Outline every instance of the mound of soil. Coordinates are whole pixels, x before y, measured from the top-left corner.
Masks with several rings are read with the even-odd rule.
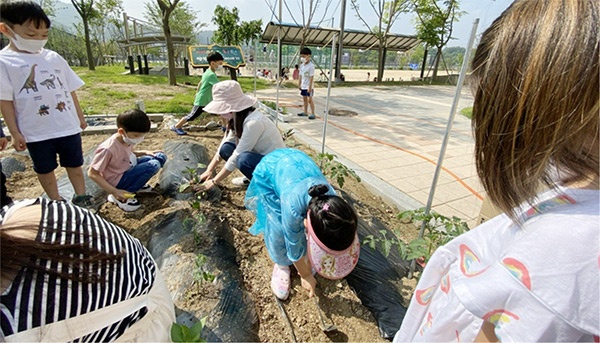
[[[111,203],[103,203],[98,210],[100,215],[125,229],[143,242],[149,241],[154,225],[166,217],[174,214],[208,221],[214,223],[224,223],[232,235],[236,253],[235,258],[241,272],[243,287],[252,300],[258,319],[258,340],[266,342],[292,341],[292,334],[279,306],[269,287],[272,265],[261,237],[252,236],[247,231],[254,221],[253,215],[245,209],[243,203],[245,190],[232,185],[228,179],[221,183],[221,198],[217,201],[199,201],[193,209],[190,201],[176,201],[157,192],[138,196],[143,208],[127,214]],[[333,322],[339,330],[326,335],[321,329],[317,309],[312,299],[308,298],[306,291],[300,286],[299,277],[292,271],[292,289],[289,299],[281,304],[290,319],[296,339],[300,341],[385,341],[380,335],[377,324],[371,313],[364,306],[345,280],[335,281],[318,278],[318,292],[321,306],[328,322]],[[385,203],[381,198],[374,196],[362,185],[353,180],[346,180],[344,190],[361,205],[356,210],[362,218],[375,218],[388,228],[410,233],[415,231],[411,224],[402,223],[396,216],[398,211]],[[26,154],[17,154],[11,149],[1,153],[0,157],[12,156],[26,165],[25,172],[15,172],[7,181],[8,194],[15,200],[40,196],[43,192]],[[196,280],[185,292],[177,306],[179,310],[202,312],[209,316],[210,310],[218,301],[218,293],[214,282]],[[171,123],[164,122],[158,132],[149,133],[146,138],[136,149],[143,150],[161,150],[167,140],[179,139],[169,128]],[[222,131],[190,132],[187,138],[195,140],[213,154],[217,148],[222,137]],[[194,253],[202,243],[204,238],[189,236],[168,249],[174,251]],[[83,137],[83,151],[89,151],[111,135],[87,135]],[[414,288],[414,281],[403,279],[400,289],[406,307]],[[292,138],[285,142],[290,146],[312,153]],[[149,182],[153,186],[158,184],[158,175]],[[204,124],[214,118],[206,118],[196,125]],[[57,177],[65,171],[58,168]],[[233,173],[229,179],[240,175]]]

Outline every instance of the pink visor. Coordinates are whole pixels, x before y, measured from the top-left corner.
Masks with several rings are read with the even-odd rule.
[[[313,269],[319,274],[325,278],[334,280],[343,278],[349,274],[355,267],[358,261],[360,252],[360,242],[356,234],[354,240],[350,246],[344,250],[340,251],[332,250],[326,247],[318,238],[314,232],[310,220],[310,215],[307,213],[307,254]]]

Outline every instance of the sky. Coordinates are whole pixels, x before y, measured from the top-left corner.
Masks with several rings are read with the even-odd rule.
[[[454,27],[453,35],[456,39],[449,42],[447,47],[460,46],[465,47],[468,43],[469,37],[475,18],[480,18],[477,33],[481,34],[510,4],[513,0],[461,0],[460,9],[467,12]],[[238,7],[241,21],[262,19],[264,25],[270,21],[277,21],[278,8],[273,16],[272,4],[278,4],[279,0],[222,0],[216,1],[194,0],[183,0],[190,4],[193,9],[198,12],[198,20],[209,25],[205,29],[212,30],[216,28],[211,21],[216,4],[230,8]],[[320,25],[339,28],[341,7],[340,0],[321,0],[321,5],[314,20],[319,21],[325,16],[325,21]],[[392,28],[391,33],[411,35],[415,34],[413,21],[414,13],[400,16]],[[301,22],[299,5],[302,0],[284,0],[283,11],[283,22],[294,22],[290,10],[297,22]],[[144,6],[140,4],[152,0],[123,0],[124,11],[131,17],[142,19]],[[356,16],[355,10],[350,5],[351,1],[347,0],[345,27],[360,30],[368,30]],[[371,8],[367,0],[358,0],[361,13],[370,26],[378,20]],[[327,3],[331,3],[326,12]],[[331,25],[333,17],[333,26]]]

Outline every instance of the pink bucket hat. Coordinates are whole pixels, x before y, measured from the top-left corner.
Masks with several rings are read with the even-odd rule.
[[[360,252],[360,243],[357,234],[351,245],[347,248],[341,251],[332,250],[328,248],[319,240],[314,231],[310,222],[310,216],[307,214],[307,254],[313,269],[319,274],[325,278],[334,280],[343,278],[349,274],[355,267],[358,261]]]
[[[212,93],[213,100],[203,108],[205,112],[216,114],[225,114],[231,112],[238,112],[252,106],[256,103],[257,99],[254,97],[244,94],[240,85],[237,81],[231,80],[225,80],[227,81],[218,82],[213,86]]]

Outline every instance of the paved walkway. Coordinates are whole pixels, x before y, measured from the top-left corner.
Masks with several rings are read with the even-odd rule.
[[[327,152],[337,155],[340,161],[357,172],[367,187],[402,210],[424,207],[427,201],[455,90],[454,86],[436,86],[384,87],[371,87],[335,88],[331,90],[329,108],[354,111],[358,116],[329,116],[325,143]],[[466,221],[470,227],[474,227],[485,195],[477,177],[473,157],[473,141],[469,119],[457,113],[433,203],[433,210],[447,216],[456,216]],[[324,113],[327,89],[318,87],[315,98],[317,120],[296,116],[302,103],[297,89],[280,89],[280,106],[285,106],[295,116],[290,122],[279,125],[295,128],[295,137],[321,152]],[[468,88],[464,88],[458,110],[472,105],[473,100]],[[258,99],[275,101],[276,89],[257,91]]]

